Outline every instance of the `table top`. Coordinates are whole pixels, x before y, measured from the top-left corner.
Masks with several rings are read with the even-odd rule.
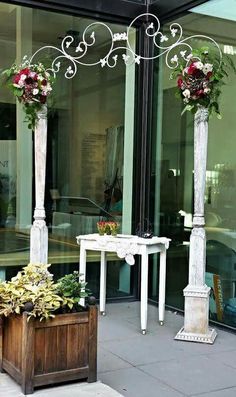
[[[167,249],[171,240],[171,239],[164,237],[153,236],[152,238],[144,238],[133,235],[117,234],[117,236],[107,235],[100,236],[98,233],[92,233],[94,234],[80,235],[76,237],[78,243],[82,240],[94,241],[115,242],[120,242],[127,241],[131,243],[134,243],[143,245],[147,245],[164,244]]]

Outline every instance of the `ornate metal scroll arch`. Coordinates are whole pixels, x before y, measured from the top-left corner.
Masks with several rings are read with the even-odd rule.
[[[140,64],[140,60],[153,60],[165,56],[165,60],[166,66],[170,69],[175,69],[179,64],[181,57],[186,63],[186,67],[192,56],[193,47],[188,42],[193,39],[204,39],[212,43],[216,48],[219,53],[219,66],[222,58],[222,52],[217,42],[209,36],[203,35],[192,35],[183,39],[183,30],[180,24],[175,22],[170,25],[170,35],[163,34],[160,29],[161,26],[160,21],[156,15],[149,13],[143,13],[135,18],[128,27],[126,32],[118,33],[113,33],[110,27],[106,24],[102,22],[94,22],[88,25],[83,32],[82,39],[75,49],[75,55],[71,55],[68,51],[74,42],[73,36],[69,35],[62,39],[61,48],[47,45],[40,48],[33,54],[29,62],[32,64],[36,56],[44,50],[51,49],[60,53],[52,61],[51,66],[46,70],[55,76],[60,71],[62,58],[68,60],[70,64],[67,68],[65,74],[66,79],[71,79],[76,75],[79,65],[86,66],[95,66],[100,64],[102,67],[107,66],[113,69],[117,64],[119,57],[121,57],[126,66],[133,63]],[[130,31],[135,25],[138,19],[145,19],[152,20],[145,29],[145,34],[153,41],[154,47],[159,51],[154,57],[146,57],[135,52],[130,42]],[[83,59],[88,52],[89,48],[93,47],[96,43],[96,35],[94,29],[92,29],[96,26],[104,27],[108,32],[111,42],[107,54],[102,58],[90,63],[83,61]],[[168,42],[170,36],[174,39],[176,38],[175,42],[169,45],[163,45]],[[116,42],[126,42],[126,44],[116,46]],[[177,52],[171,57],[174,50]],[[198,60],[198,57],[193,57]]]

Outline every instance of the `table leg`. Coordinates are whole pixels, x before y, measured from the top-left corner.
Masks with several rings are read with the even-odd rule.
[[[80,256],[79,271],[81,275],[80,278],[81,282],[86,281],[86,249],[84,247],[83,241],[81,241],[80,246]],[[84,306],[85,304],[85,298],[81,298],[79,302],[80,305]]]
[[[166,276],[166,250],[160,252],[160,261],[159,280],[159,321],[160,325],[163,325],[164,321],[165,307],[165,296]]]
[[[100,313],[103,315],[105,315],[105,310],[106,292],[106,285],[107,267],[106,255],[105,251],[101,251],[101,257],[100,276]]]
[[[141,328],[142,334],[146,335],[147,323],[147,315],[148,307],[147,303],[148,297],[148,254],[146,248],[145,251],[141,256]]]

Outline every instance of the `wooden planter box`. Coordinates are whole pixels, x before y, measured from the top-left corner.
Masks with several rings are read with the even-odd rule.
[[[85,312],[55,315],[56,317],[47,321],[41,321],[32,319],[27,322],[27,312],[20,315],[13,315],[7,318],[2,319],[0,326],[0,370],[5,371],[21,385],[24,394],[28,394],[33,393],[35,387],[68,381],[87,378],[87,382],[93,382],[97,380],[97,307],[90,305]]]

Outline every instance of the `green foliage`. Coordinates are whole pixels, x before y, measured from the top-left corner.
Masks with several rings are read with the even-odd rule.
[[[52,274],[47,270],[50,265],[36,264],[30,264],[9,281],[1,282],[0,285],[0,315],[8,316],[12,314],[18,314],[30,307],[28,314],[30,320],[31,317],[39,318],[41,320],[53,317],[55,312],[64,307],[73,308],[74,304],[78,302],[80,297],[84,297],[88,295],[87,290],[84,291],[86,284],[79,282],[79,276],[77,271],[60,279],[58,284],[54,283]]]
[[[71,274],[66,275],[58,280],[57,285],[57,294],[65,299],[70,299],[72,303],[72,305],[67,304],[71,310],[74,306],[76,306],[77,305],[81,298],[85,298],[89,296],[90,295],[90,291],[86,287],[87,283],[80,280],[82,275],[77,271],[75,271]]]

